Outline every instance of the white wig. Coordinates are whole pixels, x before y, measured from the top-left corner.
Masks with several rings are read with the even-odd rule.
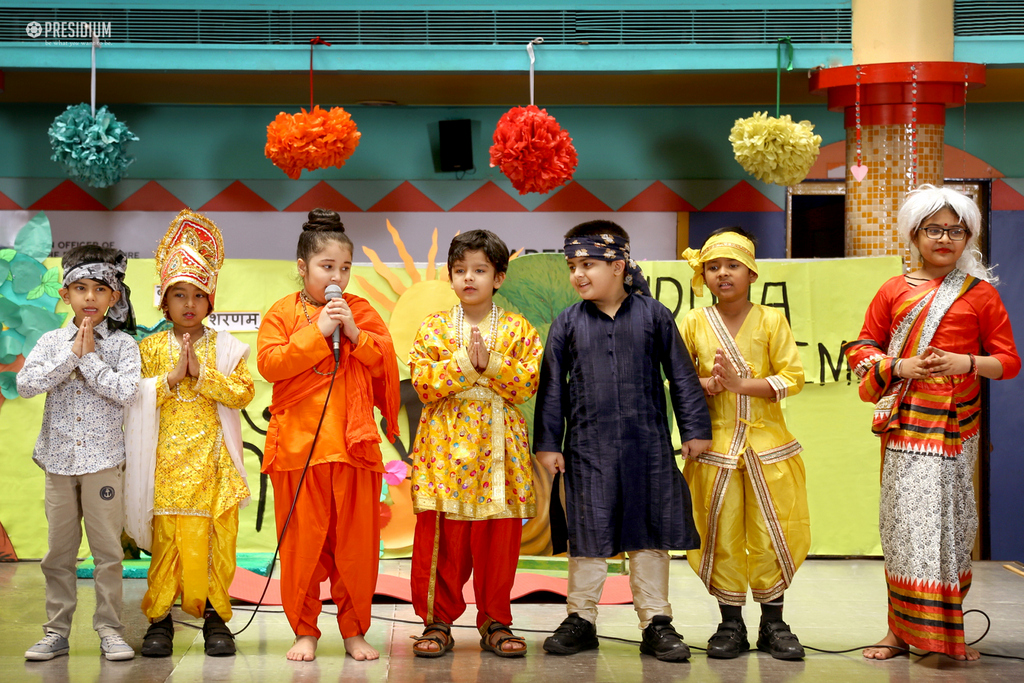
[[[944,208],[953,212],[964,224],[970,233],[963,253],[956,263],[956,267],[968,274],[995,284],[998,279],[984,263],[982,255],[978,246],[982,217],[976,203],[964,194],[948,188],[924,184],[909,192],[897,215],[897,226],[900,239],[909,246],[914,261],[921,258],[919,250],[912,238],[915,232],[930,217]]]

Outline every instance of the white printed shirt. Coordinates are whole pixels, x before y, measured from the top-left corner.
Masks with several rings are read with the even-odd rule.
[[[141,361],[137,342],[123,331],[109,330],[105,320],[94,328],[95,351],[79,358],[71,351],[78,329],[73,322],[64,328],[51,331],[43,335],[31,351],[17,377],[17,390],[25,399],[47,391],[43,420],[32,459],[48,473],[72,476],[97,472],[121,464],[125,459],[123,424],[124,408],[135,399],[140,379]]]

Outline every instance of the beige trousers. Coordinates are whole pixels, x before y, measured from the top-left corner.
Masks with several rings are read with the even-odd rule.
[[[634,607],[638,615],[641,629],[649,625],[655,615],[672,616],[671,606],[668,601],[669,583],[669,553],[663,550],[639,550],[628,553],[630,574],[630,583]],[[607,560],[603,558],[570,557],[567,596],[567,613],[574,613],[596,625],[598,605],[607,575]]]
[[[101,637],[124,633],[120,617],[122,605],[122,558],[121,534],[124,520],[122,489],[123,469],[122,465],[94,473],[72,476],[46,473],[45,494],[45,511],[48,523],[48,550],[41,563],[41,568],[46,581],[46,605],[48,620],[43,630],[56,632],[65,637],[69,636],[76,605],[76,573],[77,553],[81,545],[83,519],[90,549],[95,562],[94,577],[96,600],[93,627]]]

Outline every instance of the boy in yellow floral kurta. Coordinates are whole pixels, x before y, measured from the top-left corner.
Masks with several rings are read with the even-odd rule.
[[[417,516],[411,574],[412,602],[426,628],[413,647],[416,656],[439,657],[452,648],[450,625],[464,612],[463,585],[473,576],[482,648],[501,656],[522,656],[526,650],[525,642],[511,633],[510,593],[515,577],[524,520],[535,516],[536,506],[527,424],[516,405],[528,400],[536,393],[542,349],[538,333],[523,316],[501,310],[493,301],[493,295],[504,279],[510,252],[495,234],[478,229],[455,237],[448,258],[449,277],[461,303],[449,311],[435,312],[423,321],[409,356],[412,382],[425,405],[413,450],[412,494]]]
[[[143,656],[160,657],[172,654],[173,627],[169,609],[180,595],[182,610],[195,617],[204,617],[205,650],[208,655],[232,655],[236,650],[226,622],[232,614],[228,591],[234,576],[239,506],[250,499],[242,460],[239,410],[252,400],[255,388],[246,363],[250,348],[226,332],[219,333],[202,325],[212,309],[217,273],[223,260],[222,240],[216,226],[200,215],[184,211],[174,220],[156,255],[164,314],[173,323],[173,328],[150,336],[140,343],[143,376],[139,396],[127,419],[126,527],[139,546],[152,552],[147,591],[140,606],[151,622],[141,649]]]

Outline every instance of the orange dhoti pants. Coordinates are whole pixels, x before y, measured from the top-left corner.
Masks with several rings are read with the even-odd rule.
[[[469,521],[447,519],[444,513],[425,511],[417,513],[411,568],[411,592],[415,613],[427,624],[438,622],[453,624],[466,610],[463,588],[472,573],[477,612],[477,627],[484,625],[488,619],[508,625],[512,623],[510,596],[515,577],[521,541],[523,520],[518,518],[493,519]]]
[[[380,535],[379,503],[382,478],[380,473],[337,462],[310,465],[298,496],[289,526],[281,542],[281,596],[284,610],[295,635],[310,635],[319,639],[318,618],[321,612],[320,583],[330,578],[332,599],[338,608],[338,624],[343,638],[366,634],[370,624],[372,601],[378,574]],[[287,517],[302,471],[269,472],[275,493],[275,511],[279,535]]]

